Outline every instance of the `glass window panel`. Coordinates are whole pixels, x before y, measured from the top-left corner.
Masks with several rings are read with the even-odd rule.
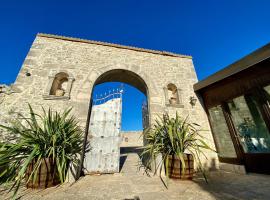
[[[234,125],[236,129],[239,139],[243,148],[246,153],[263,153],[270,152],[270,135],[262,116],[257,102],[253,96],[249,95],[245,95],[234,99],[228,103]]]
[[[264,86],[264,90],[268,93],[269,96],[270,94],[270,85],[269,85],[265,87]]]
[[[265,87],[264,88],[264,89],[266,96],[268,100],[268,105],[270,108],[270,85],[269,85]]]
[[[218,151],[218,155],[221,157],[231,158],[235,158],[237,157],[232,140],[230,134],[230,133],[225,120],[221,106],[220,105],[209,109],[210,121],[213,133],[215,136],[215,140],[218,147],[217,146]]]

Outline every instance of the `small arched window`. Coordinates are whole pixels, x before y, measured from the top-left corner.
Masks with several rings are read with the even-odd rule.
[[[168,87],[164,87],[165,99],[165,104],[168,106],[183,107],[181,95],[181,90],[176,87],[178,86],[174,85],[176,84],[170,83],[166,86]]]
[[[65,93],[67,89],[68,77],[69,77],[68,74],[64,73],[65,72],[61,72],[57,74],[56,74],[55,78],[54,78],[50,92],[50,95],[60,96],[64,96]]]
[[[47,87],[43,96],[44,99],[69,99],[70,97],[70,93],[73,81],[74,81],[74,78],[69,74],[65,72],[62,72],[56,73],[54,70],[49,77],[49,79]]]

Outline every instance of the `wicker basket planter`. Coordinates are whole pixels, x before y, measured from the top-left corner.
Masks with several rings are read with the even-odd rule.
[[[54,186],[59,184],[61,182],[60,181],[57,170],[57,167],[54,162],[53,164],[53,159],[51,158],[46,158],[41,160],[43,161],[39,167],[36,179],[34,182],[33,178],[30,179],[32,180],[28,182],[26,186],[27,188],[31,188],[42,189]],[[28,166],[26,174],[26,181],[28,178],[31,174],[32,173],[35,163],[34,161]]]

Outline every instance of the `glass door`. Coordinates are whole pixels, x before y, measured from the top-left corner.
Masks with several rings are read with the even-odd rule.
[[[270,127],[270,85],[263,87],[263,95],[265,98],[266,103],[263,105],[263,107],[264,109],[269,122],[269,129]]]
[[[259,108],[258,102],[256,100],[252,95],[245,95],[234,99],[230,102],[228,104],[232,119],[239,139],[242,145],[242,147],[245,153],[263,153],[270,152],[270,135]]]
[[[270,103],[269,105],[270,99],[270,85],[267,86],[263,88],[263,89],[265,93],[268,103],[269,108],[270,107]]]
[[[220,159],[225,158],[237,158],[237,155],[235,149],[230,132],[228,127],[226,123],[226,120],[223,113],[222,107],[223,106],[219,105],[208,109],[209,114],[209,118],[216,145],[218,151],[218,155]]]
[[[245,95],[235,98],[228,102],[229,111],[239,143],[241,144],[241,148],[243,152],[243,159],[245,163],[247,171],[253,172],[270,173],[269,165],[264,160],[270,160],[270,134],[264,116],[265,114],[262,108],[262,104],[257,95],[253,94],[245,94]]]

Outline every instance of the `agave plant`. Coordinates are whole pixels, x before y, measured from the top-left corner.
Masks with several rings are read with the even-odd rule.
[[[50,159],[56,166],[57,170],[57,174],[62,184],[65,180],[69,164],[77,165],[79,161],[79,153],[81,153],[83,141],[82,136],[82,132],[77,122],[73,116],[69,116],[71,109],[66,110],[63,113],[55,112],[50,109],[46,112],[43,108],[43,114],[41,115],[35,113],[29,104],[29,108],[30,114],[28,118],[21,114],[20,113],[19,117],[8,126],[0,125],[0,127],[6,130],[8,134],[15,135],[17,139],[14,141],[9,141],[4,143],[0,143],[0,168],[4,169],[0,175],[0,184],[8,183],[12,182],[13,183],[10,190],[15,188],[14,195],[16,194],[22,182],[27,184],[31,181],[35,182],[40,166],[45,159]],[[31,164],[31,173],[27,175],[26,172]]]
[[[144,137],[147,143],[143,149],[142,156],[145,161],[146,159],[146,169],[151,167],[152,164],[155,163],[154,175],[157,173],[157,169],[161,170],[165,167],[166,176],[168,177],[168,156],[174,156],[179,158],[181,162],[182,168],[182,173],[185,173],[185,164],[184,157],[186,153],[191,154],[197,163],[198,165],[198,169],[202,171],[205,179],[207,181],[200,159],[201,155],[205,156],[204,149],[215,151],[205,142],[205,138],[200,134],[199,125],[195,123],[189,123],[187,118],[183,119],[176,113],[175,118],[170,118],[168,114],[165,114],[157,119],[152,127],[145,131]],[[156,163],[157,158],[161,155],[161,158],[160,162]]]

